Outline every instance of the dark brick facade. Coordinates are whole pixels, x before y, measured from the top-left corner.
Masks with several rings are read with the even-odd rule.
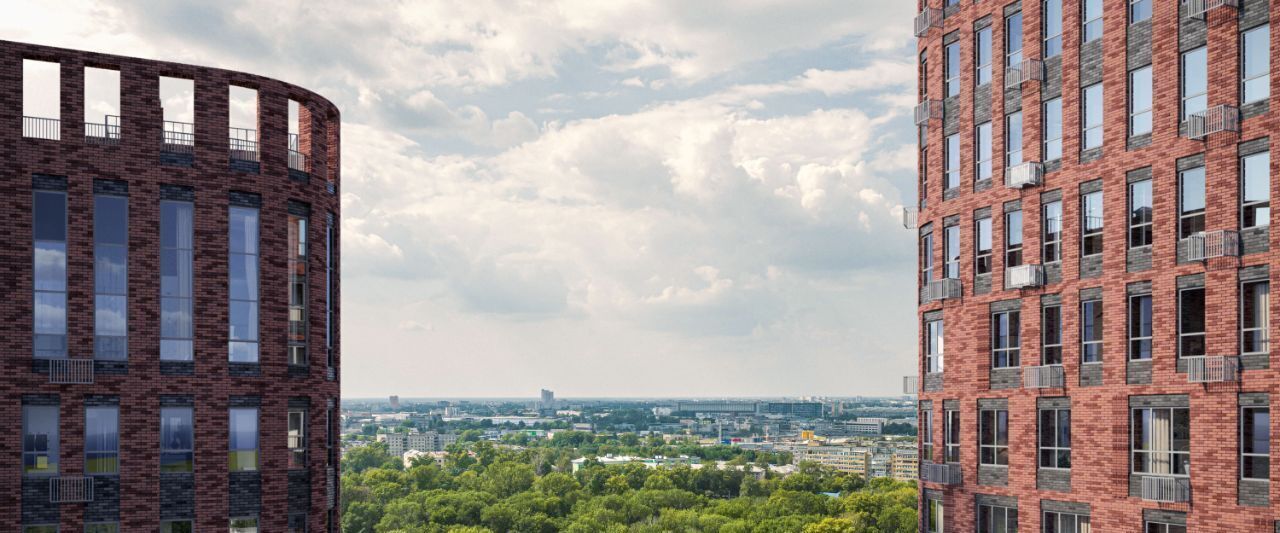
[[[88,521],[118,521],[122,532],[156,532],[161,519],[193,519],[196,531],[226,531],[229,516],[258,515],[260,531],[337,531],[336,487],[331,497],[325,482],[328,470],[338,468],[339,448],[326,437],[337,430],[340,366],[338,213],[340,116],[336,107],[318,94],[265,77],[210,68],[0,41],[0,217],[0,295],[0,456],[0,531],[20,531],[23,524],[59,524],[62,531],[81,531]],[[32,188],[67,191],[67,341],[69,358],[94,357],[94,194],[128,195],[128,352],[126,361],[99,362],[93,384],[49,384],[48,362],[33,362]],[[119,474],[96,478],[92,503],[50,503],[49,478],[23,476],[22,404],[59,405],[59,476],[81,476],[85,470],[85,406],[119,405]],[[159,202],[164,199],[194,202],[194,361],[159,362]],[[228,363],[228,207],[250,202],[260,205],[259,310],[259,362],[249,366]],[[307,366],[290,371],[287,359],[289,277],[287,216],[310,213],[308,232]],[[60,140],[27,138],[22,133],[24,58],[60,64]],[[121,133],[116,143],[87,143],[83,121],[85,66],[119,70]],[[161,156],[162,118],[158,77],[194,79],[194,148],[191,154]],[[230,165],[228,142],[228,84],[257,89],[260,164]],[[159,473],[160,407],[194,407],[194,473]],[[259,405],[259,466],[256,472],[228,472],[228,407],[235,405]],[[291,470],[286,434],[289,406],[307,411],[307,464]],[[289,168],[286,141],[289,99],[300,103],[299,151],[307,156],[306,172]],[[326,280],[326,224],[333,224],[332,282]],[[326,291],[331,288],[332,343],[326,343]]]

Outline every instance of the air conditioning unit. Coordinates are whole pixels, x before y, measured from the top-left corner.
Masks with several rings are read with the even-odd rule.
[[[1044,166],[1038,162],[1025,162],[1009,168],[1006,173],[1006,186],[1009,188],[1024,188],[1038,185],[1042,183],[1044,171]]]
[[[1043,61],[1032,59],[1027,59],[1017,65],[1006,68],[1005,73],[1005,84],[1006,88],[1012,88],[1017,87],[1028,81],[1043,81],[1045,78],[1045,67]]]
[[[1190,501],[1191,487],[1189,478],[1178,478],[1166,476],[1143,476],[1141,480],[1140,496],[1144,500],[1173,503]]]
[[[962,293],[962,287],[960,279],[950,278],[929,281],[926,285],[926,302],[959,298]]]
[[[1188,260],[1199,261],[1220,257],[1234,257],[1239,256],[1239,233],[1232,230],[1217,230],[1209,232],[1200,232],[1193,234],[1185,240]]]
[[[1189,383],[1233,382],[1238,381],[1240,364],[1238,356],[1192,356],[1183,358],[1187,363],[1187,379]]]
[[[1189,116],[1186,125],[1186,133],[1188,138],[1196,140],[1207,138],[1209,135],[1220,132],[1240,132],[1240,115],[1237,107],[1228,105],[1219,105]]]
[[[1006,268],[1006,285],[1010,288],[1025,288],[1042,286],[1044,283],[1044,271],[1042,265],[1034,264],[1026,264]]]
[[[937,8],[926,8],[915,17],[915,35],[917,38],[922,37],[931,29],[936,27],[939,28],[943,27],[943,15],[941,10]]]

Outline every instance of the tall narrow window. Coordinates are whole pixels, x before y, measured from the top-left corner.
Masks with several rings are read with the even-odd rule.
[[[1082,363],[1091,363],[1102,362],[1103,308],[1101,300],[1089,300],[1081,302],[1081,329]]]
[[[1242,283],[1241,288],[1241,346],[1243,354],[1269,354],[1269,281],[1253,281]]]
[[[1130,206],[1129,227],[1129,236],[1128,243],[1130,248],[1136,248],[1149,246],[1153,243],[1152,220],[1153,208],[1152,183],[1150,179],[1133,182],[1129,184],[1129,202]]]
[[[288,440],[287,445],[290,452],[289,459],[289,467],[294,469],[305,468],[307,463],[306,458],[307,445],[306,440],[306,411],[301,409],[290,409],[288,413]]]
[[[1020,327],[1018,311],[994,313],[991,318],[992,338],[992,368],[1008,368],[1020,366]]]
[[[950,97],[958,95],[960,90],[960,74],[961,70],[960,55],[960,47],[958,41],[945,46],[944,51],[944,84],[945,88],[944,97]]]
[[[193,427],[193,409],[189,407],[165,407],[160,410],[160,472],[165,473],[188,473],[193,471],[193,440],[194,436]]]
[[[1046,59],[1060,55],[1062,50],[1063,14],[1061,0],[1045,0],[1043,4],[1043,31],[1044,41],[1043,52]]]
[[[992,75],[991,65],[992,53],[992,28],[989,26],[985,28],[977,31],[975,38],[976,85],[981,86],[990,82]]]
[[[950,190],[959,186],[960,170],[960,139],[958,134],[953,134],[946,137],[944,151],[945,164],[944,173],[944,190]]]
[[[307,218],[291,215],[288,219],[288,246],[289,282],[290,286],[289,299],[288,364],[298,366],[308,365],[307,346],[307,329],[308,242],[307,235],[308,223]]]
[[[1054,161],[1060,159],[1062,155],[1062,100],[1060,97],[1046,101],[1043,105],[1044,126],[1043,135],[1043,151],[1045,161]]]
[[[993,505],[978,505],[977,525],[977,533],[1016,533],[1018,529],[1017,509]]]
[[[119,441],[119,408],[115,406],[85,407],[85,428],[86,432],[85,445],[85,472],[92,475],[113,474],[118,473]]]
[[[1179,291],[1179,318],[1178,322],[1179,342],[1179,357],[1201,356],[1206,354],[1205,328],[1205,288],[1192,288]]]
[[[193,206],[191,202],[166,200],[160,203],[160,241],[161,313],[160,360],[193,361],[193,238],[194,234],[193,219]]]
[[[990,179],[992,175],[992,127],[990,122],[986,122],[976,127],[975,136],[975,153],[977,161],[976,166],[976,180],[980,181]]]
[[[1006,158],[1006,167],[1010,167],[1018,165],[1023,162],[1023,116],[1021,110],[1010,114],[1006,116],[1005,124]]]
[[[333,295],[333,268],[334,236],[333,215],[329,213],[326,219],[325,246],[325,327],[326,363],[329,368],[334,367],[333,340],[333,305],[332,301]]]
[[[976,221],[975,228],[976,233],[975,262],[975,271],[977,275],[990,274],[992,267],[992,221],[990,217],[984,217]]]
[[[1269,226],[1270,213],[1269,204],[1269,184],[1270,180],[1269,161],[1269,151],[1241,157],[1242,187],[1241,226],[1247,228]]]
[[[1179,238],[1185,239],[1196,233],[1203,232],[1205,228],[1205,170],[1202,166],[1179,173]]]
[[[28,475],[53,475],[58,473],[59,423],[58,406],[32,405],[23,405],[23,474]]]
[[[1190,472],[1190,431],[1189,408],[1139,408],[1132,410],[1133,457],[1132,464],[1134,473],[1180,476],[1188,476]]]
[[[258,107],[258,90],[231,85],[228,92],[229,144],[230,160],[236,161],[259,162],[258,131],[259,114]]]
[[[1039,468],[1066,469],[1071,468],[1071,409],[1039,409]]]
[[[1061,255],[1062,201],[1053,201],[1044,204],[1043,210],[1042,233],[1042,261],[1046,264],[1056,263],[1060,261]]]
[[[928,233],[921,237],[921,250],[920,255],[921,259],[922,279],[922,283],[927,283],[933,279],[933,271],[934,265],[932,253],[933,241],[933,233]]]
[[[120,70],[89,67],[84,67],[84,89],[83,122],[85,130],[85,142],[93,144],[118,144],[120,137]]]
[[[1241,446],[1241,478],[1246,479],[1268,480],[1270,476],[1269,470],[1270,432],[1268,407],[1242,407],[1241,412],[1241,434],[1240,438]]]
[[[1207,50],[1205,46],[1182,54],[1181,116],[1183,122],[1189,119],[1190,115],[1204,111],[1207,107],[1208,98],[1207,67]]]
[[[1083,257],[1101,254],[1103,245],[1103,200],[1101,190],[1082,195],[1082,248],[1081,252]]]
[[[1083,9],[1082,16],[1082,42],[1087,43],[1102,37],[1103,31],[1103,4],[1102,0],[1083,0],[1082,5]]]
[[[980,441],[980,465],[1008,465],[1008,411],[1003,409],[985,409],[980,411],[979,427]]]
[[[1082,89],[1082,149],[1086,150],[1101,147],[1103,142],[1103,115],[1104,111],[1103,88],[1102,84],[1098,83]]]
[[[258,408],[231,408],[229,422],[229,471],[254,471],[258,469]]]
[[[1151,133],[1152,129],[1153,92],[1152,66],[1147,66],[1132,71],[1129,75],[1130,90],[1129,95],[1129,136],[1136,136]]]
[[[195,137],[194,126],[194,80],[160,76],[158,88],[162,110],[162,152],[173,154],[193,154]]]
[[[1018,67],[1023,61],[1023,21],[1022,12],[1019,11],[1005,18],[1005,34],[1006,67]]]
[[[1062,320],[1061,307],[1057,305],[1042,307],[1042,365],[1062,365]]]
[[[33,196],[34,269],[33,355],[38,358],[67,358],[66,328],[67,324],[67,253],[66,230],[67,225],[66,196],[64,192],[37,190]]]
[[[1093,530],[1090,527],[1090,516],[1067,513],[1045,511],[1043,519],[1044,531],[1054,533],[1089,533]]]
[[[1151,0],[1129,0],[1129,20],[1131,24],[1143,21],[1149,20],[1152,14],[1151,7]]]
[[[949,279],[954,279],[959,278],[960,244],[959,226],[953,226],[944,227],[944,240],[943,244],[944,252],[944,268],[943,277]]]
[[[1020,266],[1023,262],[1022,254],[1023,236],[1023,222],[1021,210],[1016,210],[1005,214],[1005,267]]]
[[[920,416],[919,421],[920,425],[919,436],[921,444],[922,460],[932,461],[934,459],[933,454],[933,450],[932,417],[932,411],[928,410],[922,410],[919,414]]]
[[[96,195],[94,208],[95,276],[95,358],[107,360],[126,360],[128,350],[127,345],[128,332],[127,321],[128,235],[128,198],[119,196]]]
[[[230,324],[229,361],[255,363],[259,360],[258,338],[258,250],[259,214],[257,209],[234,206],[230,208],[229,260],[230,264]]]
[[[1149,360],[1152,356],[1152,295],[1137,295],[1129,297],[1129,318],[1128,322],[1129,336],[1129,359],[1134,360]]]
[[[944,366],[944,324],[943,320],[932,320],[925,323],[926,337],[926,372],[933,373],[943,372]]]
[[[943,533],[945,525],[944,514],[945,516],[945,507],[943,501],[939,499],[928,499],[928,533]]]
[[[1269,63],[1270,59],[1269,46],[1269,23],[1243,32],[1242,37],[1242,74],[1241,97],[1242,104],[1266,100],[1269,96]]]
[[[60,140],[61,125],[60,120],[60,75],[61,69],[59,63],[27,59],[22,59],[22,90],[23,136],[29,138]]]
[[[944,448],[945,461],[949,463],[955,463],[960,461],[960,443],[961,427],[960,410],[948,409],[944,413]]]

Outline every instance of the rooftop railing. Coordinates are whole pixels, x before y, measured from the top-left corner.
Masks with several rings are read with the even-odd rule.
[[[1029,389],[1060,388],[1064,386],[1064,367],[1061,365],[1044,365],[1024,368],[1022,375],[1024,388]]]
[[[1187,136],[1192,139],[1204,139],[1215,133],[1228,131],[1233,132],[1240,132],[1240,115],[1237,107],[1228,105],[1218,105],[1189,116],[1187,121],[1186,130]]]
[[[50,140],[60,140],[60,119],[27,116],[23,116],[23,137]]]
[[[259,162],[258,141],[256,129],[236,128],[228,128],[229,136],[229,153],[230,159],[234,161]]]
[[[94,384],[94,360],[81,358],[48,359],[49,367],[48,382],[56,384]]]
[[[1189,479],[1166,476],[1145,476],[1141,478],[1140,495],[1143,500],[1173,503],[1190,501],[1191,487]]]
[[[57,476],[49,479],[50,487],[50,503],[65,503],[92,502],[94,498],[94,481],[92,477],[82,476]]]
[[[121,136],[121,117],[116,115],[105,115],[102,123],[85,122],[85,140],[87,144],[110,145],[115,145],[119,144]]]
[[[161,152],[184,154],[194,154],[195,137],[194,134],[194,124],[190,123],[171,121],[163,121],[162,126],[162,137]]]
[[[290,169],[307,172],[307,156],[301,153],[300,146],[300,135],[291,133],[288,136],[288,164]]]
[[[1192,356],[1183,358],[1187,363],[1187,379],[1189,383],[1200,383],[1231,382],[1238,381],[1239,377],[1240,359],[1235,356]]]

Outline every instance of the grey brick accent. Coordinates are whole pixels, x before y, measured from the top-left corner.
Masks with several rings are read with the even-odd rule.
[[[960,187],[959,186],[943,191],[943,200],[950,200],[955,198],[959,196],[960,192]]]
[[[1037,489],[1042,490],[1049,490],[1067,493],[1071,492],[1071,470],[1067,469],[1050,469],[1038,468],[1036,477]]]
[[[1055,172],[1061,169],[1062,164],[1061,159],[1054,159],[1056,160],[1048,161],[1043,163],[1045,173]]]
[[[95,374],[106,375],[126,375],[128,372],[128,361],[116,361],[94,360]]]
[[[1061,266],[1060,262],[1056,262],[1044,265],[1043,264],[1046,278],[1046,284],[1050,285],[1060,283],[1062,280]]]
[[[1020,198],[1019,200],[1006,201],[1003,205],[1003,213],[1007,214],[1008,213],[1022,210],[1022,204]]]
[[[83,404],[87,407],[104,407],[119,406],[120,404],[119,396],[109,395],[87,395],[84,397]]]
[[[984,465],[980,464],[978,468],[978,484],[986,486],[1008,486],[1008,466]]]
[[[984,207],[979,209],[974,210],[973,215],[973,220],[978,220],[984,218],[990,218],[991,214],[991,207]]]
[[[1135,395],[1129,397],[1129,404],[1130,408],[1190,408],[1189,396],[1184,394],[1180,395],[1175,394],[1173,395]]]
[[[260,208],[262,205],[261,196],[255,193],[236,191],[229,191],[229,201],[230,205],[239,207]]]
[[[1071,397],[1037,397],[1037,409],[1071,409]]]
[[[304,202],[293,200],[288,200],[287,205],[287,212],[291,215],[302,217],[310,217],[311,213],[311,208],[310,204]]]
[[[942,404],[944,410],[960,410],[960,404],[959,400],[943,400]]]
[[[1176,284],[1178,289],[1203,288],[1205,285],[1205,278],[1203,273],[1199,273],[1177,277]]]
[[[1241,0],[1239,10],[1239,27],[1241,31],[1250,29],[1259,25],[1269,22],[1270,0]]]
[[[1207,24],[1204,18],[1197,19],[1189,16],[1186,9],[1179,2],[1179,30],[1178,34],[1179,46],[1179,53],[1205,45],[1207,41]]]
[[[161,184],[160,189],[160,196],[161,200],[183,201],[191,202],[195,202],[195,195],[194,188],[189,186]]]
[[[305,396],[301,397],[290,397],[288,400],[288,407],[292,409],[308,409],[310,406],[310,398]]]
[[[1151,142],[1151,134],[1149,133],[1129,137],[1127,141],[1126,149],[1133,150],[1150,146]]]
[[[1082,151],[1080,155],[1079,161],[1081,164],[1095,161],[1101,158],[1103,154],[1103,146]]]
[[[1047,294],[1041,296],[1041,306],[1048,306],[1061,305],[1061,294]]]
[[[256,396],[231,396],[228,400],[228,408],[239,408],[260,407],[261,401],[260,397]]]
[[[960,118],[959,113],[960,104],[958,95],[943,99],[943,135],[945,136],[959,133]]]
[[[1126,172],[1126,182],[1131,183],[1151,179],[1152,175],[1152,168],[1149,166],[1131,170]]]
[[[1238,278],[1241,281],[1264,281],[1269,279],[1269,264],[1261,264],[1239,269]]]
[[[27,406],[60,406],[60,397],[56,394],[23,394],[21,401],[22,405]]]
[[[1008,398],[979,398],[977,401],[979,410],[1008,410]]]
[[[1128,249],[1126,253],[1126,270],[1129,272],[1140,272],[1152,269],[1152,249],[1149,245],[1142,247]]]
[[[1126,284],[1126,295],[1131,296],[1148,294],[1152,294],[1152,283],[1149,281],[1142,281]]]
[[[245,377],[253,377],[260,376],[261,372],[259,363],[230,362],[228,365],[228,374],[232,376]]]
[[[1060,55],[1043,61],[1046,69],[1045,78],[1041,85],[1042,100],[1046,100],[1058,97],[1062,95],[1062,58]]]
[[[1020,85],[1019,87],[1007,88],[1003,90],[1004,100],[1004,110],[1007,115],[1022,110],[1022,91]]]
[[[943,310],[939,309],[937,310],[931,311],[924,313],[923,318],[924,321],[930,321],[939,320],[943,319],[944,315]]]
[[[933,222],[929,222],[924,224],[920,227],[919,234],[922,237],[926,235],[931,234],[933,230]]]
[[[986,294],[990,293],[992,290],[992,274],[989,273],[985,274],[975,275],[973,292],[975,295]]]
[[[288,176],[290,180],[300,182],[304,184],[309,184],[310,180],[310,175],[308,172],[291,168],[288,168]]]
[[[959,224],[960,220],[959,215],[952,215],[942,218],[942,225],[945,227],[955,226]]]
[[[1152,361],[1148,359],[1146,360],[1128,360],[1126,366],[1126,384],[1150,384],[1152,381]]]
[[[252,472],[230,472],[228,485],[229,497],[229,516],[257,516],[261,510],[261,476],[259,471]]]
[[[1072,502],[1042,499],[1040,505],[1042,511],[1073,514],[1087,516],[1091,516],[1091,507],[1089,503],[1081,502]]]
[[[944,20],[949,17],[953,16],[959,12],[962,6],[961,4],[954,4],[956,5],[945,6],[943,9],[943,16]]]
[[[1097,254],[1080,258],[1079,276],[1081,279],[1094,278],[1100,277],[1102,273],[1102,254]]]
[[[1099,300],[1103,297],[1102,287],[1092,287],[1079,290],[1079,297],[1081,301]]]
[[[1251,392],[1247,392],[1238,394],[1238,402],[1240,407],[1269,407],[1269,393]]]
[[[1021,387],[1021,367],[1013,367],[1011,368],[990,368],[989,383],[990,390],[1000,390],[1017,389]]]
[[[93,181],[93,193],[96,195],[129,196],[128,183],[124,181],[95,178]]]
[[[991,84],[989,83],[974,89],[973,96],[973,102],[974,124],[980,124],[992,120],[992,91]]]
[[[1102,50],[1102,40],[1098,39],[1081,45],[1079,50],[1080,72],[1080,87],[1086,87],[1101,82],[1103,77]]]
[[[1201,153],[1177,159],[1176,164],[1178,173],[1190,169],[1204,166],[1204,154]]]
[[[1018,499],[1014,496],[1008,496],[984,494],[974,494],[975,504],[982,505],[998,506],[1013,509],[1017,509],[1018,505]]]
[[[1127,28],[1126,66],[1129,71],[1151,64],[1151,48],[1152,26],[1151,19],[1130,25]]]
[[[43,174],[32,174],[32,189],[36,190],[67,191],[67,178],[64,176],[59,176]]]
[[[1238,144],[1238,155],[1242,157],[1268,151],[1269,149],[1269,138],[1267,137],[1260,138],[1242,142]]]
[[[160,361],[160,371],[162,375],[194,375],[195,366],[193,361]]]
[[[1003,11],[1003,16],[1008,17],[1016,13],[1021,12],[1022,8],[1021,4],[1023,0],[1018,0],[1004,6]]]
[[[1102,179],[1096,179],[1083,182],[1079,185],[1079,192],[1081,195],[1095,192],[1099,192],[1103,190],[1103,183]]]
[[[917,402],[917,406],[920,411],[931,411],[933,407],[931,400],[921,400]]]
[[[194,396],[185,396],[162,395],[159,397],[160,407],[194,407]]]
[[[959,41],[960,37],[959,31],[953,31],[944,35],[942,41],[943,46],[945,46]]]
[[[1007,300],[1004,300],[993,302],[988,306],[991,313],[1005,312],[1010,311],[1016,311],[1021,309],[1021,299],[1011,299]]]
[[[973,24],[973,28],[975,32],[979,30],[984,29],[992,25],[992,17],[989,15],[976,20]]]
[[[944,500],[944,494],[942,491],[934,489],[924,489],[924,495],[925,499],[930,500]]]
[[[94,476],[93,480],[94,486],[94,498],[92,502],[85,503],[84,518],[86,522],[115,522],[120,520],[119,504],[120,500],[120,482],[118,476]]]
[[[988,190],[992,188],[993,184],[993,178],[988,178],[986,179],[978,180],[974,182],[973,188],[974,192],[980,192]]]
[[[1079,383],[1081,387],[1098,386],[1103,385],[1103,368],[1101,363],[1086,363],[1080,365],[1080,374]]]
[[[1053,189],[1055,190],[1048,191],[1041,193],[1040,197],[1040,201],[1042,204],[1062,200],[1062,193],[1061,189]]]
[[[1163,523],[1168,524],[1186,526],[1186,513],[1184,512],[1148,508],[1143,510],[1143,520]]]
[[[49,484],[49,477],[27,477],[22,478],[21,510],[22,524],[55,524],[60,522],[60,504],[50,503]]]
[[[305,470],[292,470],[288,472],[288,508],[290,514],[301,513],[305,514],[310,508],[311,503],[310,478],[309,471]]]
[[[1242,105],[1240,108],[1241,119],[1246,119],[1266,114],[1269,110],[1269,99],[1262,99],[1264,100],[1257,101]]]
[[[1248,255],[1260,253],[1264,253],[1269,251],[1269,226],[1260,226],[1262,227],[1245,228],[1240,231],[1241,246],[1243,255]]]
[[[1238,504],[1242,506],[1255,507],[1268,507],[1270,504],[1269,495],[1270,485],[1269,480],[1240,479],[1238,489]]]

